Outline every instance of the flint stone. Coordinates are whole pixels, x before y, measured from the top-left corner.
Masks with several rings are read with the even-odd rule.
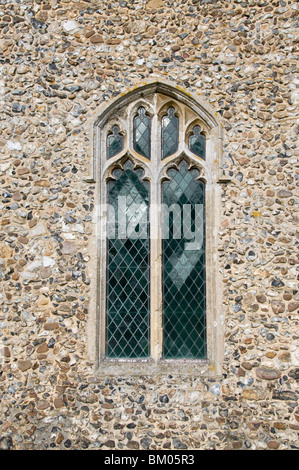
[[[60,397],[56,398],[54,400],[54,406],[56,409],[60,409],[60,408],[64,407],[64,403],[62,398]]]
[[[299,368],[295,368],[297,369],[292,369],[289,374],[290,377],[298,381],[299,381]]]
[[[36,260],[32,262],[27,265],[27,270],[31,272],[33,272],[37,270],[42,268],[42,261],[40,260]]]
[[[44,224],[41,222],[39,222],[35,227],[30,230],[30,236],[33,237],[42,235],[47,232],[46,231]]]
[[[67,21],[63,22],[62,26],[65,31],[68,32],[76,30],[78,26],[76,22],[72,20]]]
[[[160,396],[159,399],[161,403],[167,403],[169,402],[169,398],[168,395],[165,394],[165,395]]]
[[[256,371],[256,376],[264,380],[275,380],[281,377],[281,372],[275,369],[265,368],[258,368]]]
[[[150,447],[150,443],[151,445],[152,439],[150,438],[142,438],[140,442],[141,442],[141,446],[145,449],[148,450]]]
[[[181,441],[177,438],[173,438],[173,444],[174,448],[179,449],[186,449],[188,448],[186,444]]]
[[[299,309],[299,302],[290,302],[288,306],[288,311],[291,312],[295,311],[295,310]]]
[[[288,391],[284,391],[274,390],[273,393],[272,398],[275,399],[286,401],[298,401],[298,395],[294,392]]]
[[[0,450],[10,450],[13,446],[13,442],[11,438],[12,437],[1,437],[0,440]]]
[[[52,273],[52,270],[49,268],[45,267],[40,270],[40,276],[42,279],[46,279],[50,277]]]
[[[2,352],[0,349],[0,359],[2,354],[3,357],[9,357],[11,356],[9,348],[5,346],[2,350]]]
[[[89,92],[97,89],[98,87],[99,89],[99,82],[95,80],[90,80],[85,84],[84,89],[85,92]],[[81,122],[80,120],[80,124],[82,124]]]
[[[245,389],[243,392],[243,397],[247,400],[253,400],[255,401],[260,399],[259,395],[256,390],[252,389]]]
[[[37,403],[36,408],[39,410],[44,410],[50,407],[50,403],[48,401],[44,400],[41,400]]]
[[[20,151],[22,150],[22,147],[20,143],[19,142],[15,142],[10,140],[7,141],[7,146],[9,150],[13,150]]]
[[[103,39],[101,35],[97,34],[94,35],[90,37],[90,41],[94,44],[103,43]]]
[[[115,441],[113,440],[110,440],[106,441],[103,445],[109,448],[114,448],[115,446]]]
[[[293,194],[291,191],[287,190],[283,190],[285,189],[281,190],[277,192],[277,196],[281,198],[288,198],[294,195]]]
[[[130,440],[127,445],[129,449],[136,450],[140,449],[139,448],[139,443],[136,441],[134,441]]]
[[[95,403],[97,400],[97,395],[92,392],[92,391],[88,389],[84,389],[77,392],[77,400],[83,403]]]
[[[48,26],[45,22],[40,21],[34,18],[32,18],[31,21],[32,26],[37,30],[46,31]]]
[[[67,241],[65,241],[63,245],[62,252],[64,254],[73,254],[77,252],[78,250],[78,246],[75,244],[71,242]]]
[[[23,372],[25,372],[26,371],[32,367],[32,362],[28,360],[19,360],[18,363],[18,368]]]
[[[148,9],[159,9],[164,7],[164,5],[163,0],[149,0],[146,4],[145,8],[146,7]]]
[[[44,329],[48,331],[58,329],[60,326],[58,322],[56,322],[52,321],[54,322],[50,322],[46,324],[45,323]]]

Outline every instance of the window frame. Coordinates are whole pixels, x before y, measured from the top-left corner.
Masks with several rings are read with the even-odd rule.
[[[106,267],[105,214],[98,210],[94,220],[93,234],[90,245],[91,259],[90,264],[91,280],[91,294],[87,341],[90,358],[95,362],[95,373],[102,375],[150,375],[155,374],[206,375],[219,376],[223,359],[224,329],[224,320],[221,289],[221,276],[218,260],[218,234],[221,214],[220,195],[221,187],[219,183],[228,182],[222,167],[222,127],[213,110],[194,96],[168,83],[155,81],[136,88],[102,106],[94,116],[92,141],[93,147],[90,174],[85,180],[90,183],[95,183],[97,208],[101,209],[107,202],[106,180],[119,162],[129,157],[135,164],[143,165],[144,177],[150,179],[150,204],[161,208],[161,182],[169,168],[184,157],[201,171],[201,177],[205,183],[206,191],[206,296],[207,359],[165,359],[161,358],[163,337],[162,322],[162,295],[157,295],[162,284],[162,263],[161,259],[162,245],[159,218],[151,216],[150,226],[151,244],[151,329],[151,359],[105,359],[105,318],[106,284],[105,277]],[[151,127],[152,136],[156,135],[161,136],[161,119],[169,107],[173,106],[180,118],[179,137],[179,147],[176,155],[163,158],[159,154],[158,139],[152,138],[151,161],[133,151],[133,117],[141,105],[152,118]],[[202,160],[188,150],[187,136],[198,123],[206,135],[206,160]],[[121,153],[106,160],[106,137],[109,131],[114,125],[118,125],[124,138],[124,148]]]

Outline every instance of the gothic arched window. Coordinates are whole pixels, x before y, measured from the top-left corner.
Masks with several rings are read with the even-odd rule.
[[[126,366],[133,373],[144,373],[164,370],[187,373],[189,363],[190,372],[216,369],[222,352],[219,340],[223,321],[220,313],[217,259],[218,190],[216,185],[220,180],[220,131],[216,118],[195,99],[168,85],[154,82],[120,98],[106,108],[95,123],[95,154],[93,171],[98,190],[98,217],[95,225],[98,254],[96,258],[97,284],[96,316],[92,319],[97,335],[95,353],[101,371],[115,373]]]

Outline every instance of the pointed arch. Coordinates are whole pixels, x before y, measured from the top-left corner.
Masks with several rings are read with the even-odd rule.
[[[87,180],[95,183],[99,213],[95,215],[94,234],[90,266],[94,274],[91,288],[96,294],[92,301],[89,325],[89,344],[91,357],[96,361],[98,373],[112,374],[119,373],[137,374],[158,373],[162,372],[192,374],[198,373],[215,374],[220,373],[223,354],[223,322],[221,299],[221,281],[218,266],[218,242],[217,238],[220,220],[220,189],[219,182],[223,182],[225,177],[222,165],[222,126],[217,116],[211,107],[195,96],[169,82],[153,80],[135,87],[127,92],[100,106],[94,114],[92,124],[92,157],[91,172]],[[106,343],[107,323],[106,319],[107,293],[111,286],[107,286],[107,241],[105,237],[106,232],[107,210],[102,210],[109,199],[107,191],[108,175],[112,175],[115,168],[122,168],[126,158],[130,160],[134,168],[140,167],[144,170],[149,186],[150,280],[149,290],[150,294],[150,322],[149,357],[137,358],[132,369],[132,358],[128,361],[111,360],[106,354]],[[163,357],[163,345],[162,258],[161,226],[162,184],[172,166],[178,169],[183,160],[188,167],[187,171],[195,172],[199,181],[198,185],[204,193],[205,215],[205,295],[206,317],[204,338],[207,342],[202,349],[207,354],[203,359],[187,362],[169,361],[167,357]],[[134,143],[134,119],[141,106],[150,119],[151,159],[146,158]],[[177,111],[178,145],[173,146],[173,152],[163,158],[162,145],[162,120],[170,106]],[[125,138],[117,153],[117,147],[111,158],[107,154],[107,133],[117,122]],[[190,132],[194,130],[195,123],[204,132],[205,158],[201,158],[188,143]],[[109,333],[113,338],[113,333],[110,329]]]
[[[95,182],[100,172],[103,161],[105,158],[105,129],[108,123],[117,116],[117,120],[122,124],[123,132],[129,136],[126,140],[127,145],[131,146],[130,136],[132,135],[132,114],[141,106],[145,108],[148,114],[152,116],[156,111],[159,115],[167,102],[178,102],[184,107],[185,121],[186,125],[196,120],[205,131],[206,137],[207,159],[207,170],[211,178],[220,183],[228,179],[223,166],[223,153],[222,149],[223,133],[223,127],[217,114],[213,108],[198,96],[190,93],[182,88],[177,86],[170,82],[162,80],[154,80],[145,83],[141,83],[133,88],[98,107],[91,118],[90,127],[92,131],[91,142],[92,143],[89,173],[85,179],[88,182]]]

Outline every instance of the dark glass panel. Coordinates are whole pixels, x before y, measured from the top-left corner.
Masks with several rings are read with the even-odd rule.
[[[194,126],[193,130],[193,134],[189,138],[189,150],[195,154],[196,155],[205,160],[205,156],[206,140],[205,136],[201,133],[201,130],[199,126]]]
[[[119,133],[120,131],[119,127],[116,125],[112,127],[112,134],[109,134],[107,138],[107,150],[108,158],[110,158],[116,155],[122,151],[124,147],[124,140],[123,136]]]
[[[108,183],[108,204],[112,206],[114,215],[115,227],[114,237],[107,240],[108,247],[107,260],[107,288],[106,329],[106,357],[111,358],[145,358],[149,356],[149,319],[150,307],[149,296],[150,292],[149,261],[150,252],[148,222],[148,185],[139,178],[139,171],[135,172],[129,161],[124,167],[124,171],[118,170],[116,179]],[[123,215],[125,222],[125,231],[123,225]]]
[[[169,107],[167,115],[162,118],[162,159],[174,154],[177,151],[179,142],[179,118],[175,116],[175,111],[173,107]]]
[[[151,153],[151,119],[146,113],[144,107],[139,107],[137,116],[134,118],[133,129],[133,146],[135,151],[147,158],[150,159]]]
[[[165,231],[162,243],[163,289],[163,356],[167,359],[201,359],[206,357],[206,284],[205,261],[205,187],[203,182],[196,179],[199,173],[195,170],[188,171],[188,163],[182,160],[177,171],[173,169],[167,173],[171,180],[162,183],[162,201],[165,207],[179,207],[181,211],[169,212],[169,230]]]

